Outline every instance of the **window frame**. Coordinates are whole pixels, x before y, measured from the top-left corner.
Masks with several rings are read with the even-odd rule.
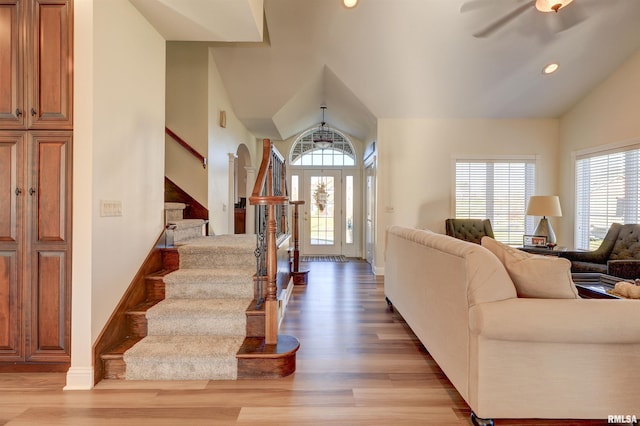
[[[340,152],[342,156],[350,158],[353,162],[353,164],[339,164],[294,164],[294,161],[301,159],[306,155],[314,155],[311,153],[318,151],[325,151],[320,148],[314,148],[302,151],[297,158],[294,158],[296,147],[300,144],[312,143],[312,142],[302,140],[316,133],[319,128],[315,127],[302,132],[294,141],[289,151],[288,161],[289,167],[304,168],[354,168],[358,167],[358,158],[356,150],[350,138],[343,133],[331,127],[330,130],[334,135],[334,141],[338,136],[341,140],[338,143],[342,145],[347,145],[348,149],[339,148],[337,149],[333,147],[325,149]]]
[[[579,162],[583,160],[601,158],[622,153],[634,152],[637,157],[636,165],[623,166],[625,173],[630,168],[636,175],[640,177],[640,138],[628,141],[605,145],[572,152],[572,163],[574,175],[574,219],[573,230],[574,234],[573,241],[575,249],[592,250],[598,247],[601,240],[591,240],[592,215],[583,216],[581,206],[585,203],[581,202],[581,192],[585,189],[580,185],[581,174]],[[636,196],[634,211],[636,215],[635,219],[627,216],[629,209],[625,206],[622,216],[610,215],[608,209],[609,205],[607,203],[607,212],[603,217],[604,221],[601,225],[601,232],[607,232],[612,222],[635,223],[640,219],[640,185],[636,180],[635,186]],[[626,197],[630,188],[625,177],[624,192]],[[589,197],[588,205],[593,204],[592,197]],[[628,164],[629,159],[625,158],[622,164]],[[590,181],[588,188],[594,183]],[[616,219],[622,217],[622,220]]]
[[[479,163],[528,163],[533,165],[533,175],[531,183],[534,187],[527,189],[525,185],[524,206],[524,235],[532,234],[536,225],[535,218],[526,215],[526,207],[530,196],[536,194],[536,189],[538,186],[538,181],[540,161],[540,155],[531,155],[456,155],[452,156],[451,167],[452,172],[451,195],[451,203],[450,207],[451,217],[458,217],[456,212],[457,200],[457,164],[474,162]],[[522,237],[515,239],[512,237],[509,241],[505,241],[499,237],[500,231],[498,226],[498,233],[496,233],[496,221],[492,220],[492,226],[496,235],[496,239],[507,244],[514,245],[522,245]],[[487,218],[492,219],[492,217],[483,217],[482,219]]]

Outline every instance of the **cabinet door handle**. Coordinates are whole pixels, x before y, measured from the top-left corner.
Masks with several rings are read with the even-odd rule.
[[[31,195],[31,196],[35,194],[36,192],[37,191],[33,188],[30,188],[29,191],[29,195]]]
[[[37,113],[35,109],[33,108],[31,108],[31,114],[32,116],[36,116]]]
[[[20,117],[22,115],[22,111],[18,108],[17,107],[15,113],[17,117]]]
[[[16,196],[18,196],[22,194],[22,190],[20,188],[16,188],[15,191]]]

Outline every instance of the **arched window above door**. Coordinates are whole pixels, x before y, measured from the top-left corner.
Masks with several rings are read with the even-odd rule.
[[[355,152],[351,143],[346,136],[335,130],[331,129],[333,140],[331,147],[327,148],[320,148],[314,144],[314,134],[318,131],[317,127],[304,132],[293,145],[291,150],[289,159],[292,166],[319,166],[328,167],[332,166],[339,167],[355,165]]]

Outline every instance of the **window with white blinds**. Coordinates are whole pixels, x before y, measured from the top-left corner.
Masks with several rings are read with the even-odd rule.
[[[612,223],[639,223],[640,217],[639,212],[640,144],[628,146],[619,150],[613,150],[576,156],[576,208],[575,239],[574,243],[576,248],[593,250],[599,246]]]
[[[535,227],[533,218],[526,216],[526,206],[530,196],[535,193],[535,159],[525,160],[456,160],[455,181],[455,218],[467,218],[490,219],[496,240],[513,245],[522,245],[524,234],[532,234]]]

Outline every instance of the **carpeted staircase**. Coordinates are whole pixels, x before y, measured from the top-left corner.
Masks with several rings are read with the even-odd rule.
[[[254,297],[253,276],[255,272],[256,262],[253,251],[255,247],[255,235],[223,235],[190,239],[178,247],[181,268],[165,276],[165,298],[147,311],[147,335],[124,354],[126,366],[126,378],[130,380],[215,380],[236,379],[238,374],[236,355],[246,336],[246,312]]]
[[[166,245],[169,246],[187,241],[191,239],[206,235],[206,226],[208,221],[201,219],[185,219],[183,214],[188,204],[176,202],[165,202]]]

